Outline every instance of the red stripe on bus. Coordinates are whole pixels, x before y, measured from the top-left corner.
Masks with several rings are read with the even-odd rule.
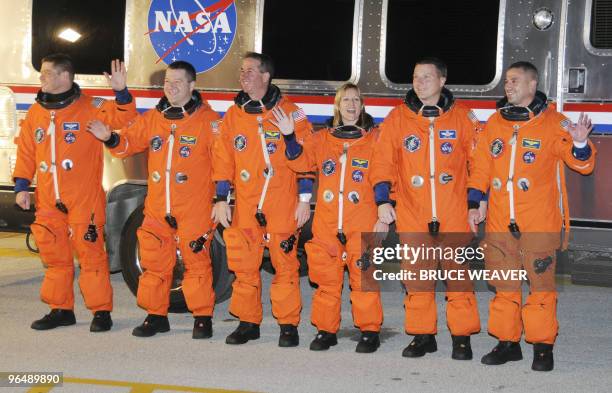
[[[612,112],[612,103],[566,103],[564,106],[564,111],[580,112]],[[295,95],[289,94],[288,96],[292,101],[297,103],[320,104],[326,104],[333,105],[334,99],[334,95]],[[365,104],[377,106],[395,106],[402,103],[403,98],[375,97],[365,97]],[[477,109],[495,109],[495,100],[460,99],[458,100],[470,108]],[[130,88],[129,91],[134,97],[151,98],[160,98],[163,94],[163,89],[134,89]],[[203,96],[209,100],[234,101],[233,100],[237,92],[208,92],[204,91]],[[24,93],[35,94],[41,89],[37,86],[12,86],[8,86],[14,93]],[[101,96],[114,96],[112,89],[94,89],[86,88],[82,90],[90,95]]]

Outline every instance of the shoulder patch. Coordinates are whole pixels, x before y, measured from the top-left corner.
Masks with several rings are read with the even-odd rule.
[[[306,119],[306,116],[303,110],[301,108],[292,112],[292,116],[294,121],[297,122],[302,121]]]
[[[105,101],[107,101],[103,98],[99,97],[94,97],[93,99],[92,97],[92,102],[91,102],[93,106],[97,108],[101,108]]]
[[[565,119],[560,122],[561,129],[562,127],[565,131],[569,131],[569,127],[571,123],[571,120],[568,118],[563,118]]]
[[[219,128],[221,121],[221,120],[210,121],[211,130],[213,134],[219,134]]]

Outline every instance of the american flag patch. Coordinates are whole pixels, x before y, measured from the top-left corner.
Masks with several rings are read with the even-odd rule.
[[[570,119],[566,118],[564,120],[560,122],[560,126],[565,130],[568,131],[571,123]]]
[[[292,112],[292,117],[294,121],[301,121],[306,119],[306,116],[303,110],[301,109],[295,110],[297,111]]]
[[[97,108],[101,108],[105,101],[107,101],[103,98],[99,97],[94,97],[92,100],[92,105]]]
[[[219,132],[220,119],[216,121],[211,121],[210,126],[211,124],[211,129],[213,134],[218,134]]]

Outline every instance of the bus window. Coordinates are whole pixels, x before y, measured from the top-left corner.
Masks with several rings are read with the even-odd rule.
[[[124,59],[124,34],[126,5],[124,0],[109,0],[93,2],[78,0],[33,0],[32,11],[32,64],[36,70],[40,70],[41,59],[48,54],[60,52],[71,56],[74,64],[76,73],[83,74],[100,74],[104,71],[108,71],[110,61],[115,58]]]
[[[612,49],[612,0],[592,0],[591,19],[590,42],[593,47],[599,49]]]
[[[319,80],[328,81],[345,81],[350,79],[352,72],[353,37],[355,13],[355,0],[312,0],[301,2],[282,0],[265,0],[263,16],[262,43],[262,51],[274,59],[276,68],[275,77],[279,79]]]
[[[407,84],[412,82],[412,71],[416,62],[423,57],[438,57],[448,65],[448,74],[447,85],[484,85],[492,82],[495,76],[499,11],[500,1],[490,0],[451,1],[439,0],[387,0],[386,27],[383,22],[383,31],[385,55],[381,60],[384,64],[384,72],[387,79],[396,84]]]

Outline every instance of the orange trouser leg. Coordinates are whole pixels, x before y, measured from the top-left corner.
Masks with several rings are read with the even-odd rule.
[[[249,231],[236,228],[228,228],[224,230],[223,237],[226,244],[226,250],[229,270],[233,271],[235,275],[235,279],[232,285],[233,289],[232,296],[230,301],[229,312],[240,319],[241,321],[260,324],[263,317],[261,298],[261,279],[259,270],[263,253],[262,239],[257,235],[261,232],[257,230]]]
[[[437,309],[434,290],[436,282],[433,280],[420,280],[420,270],[434,269],[437,265],[434,261],[419,261],[419,264],[402,263],[402,269],[415,272],[417,279],[404,282],[407,292],[404,299],[405,317],[405,329],[406,333],[411,335],[424,334],[437,334]]]
[[[501,279],[499,280],[490,280],[489,284],[495,287],[496,293],[490,302],[489,307],[488,332],[499,340],[516,342],[520,341],[522,333],[521,306],[522,301],[521,282]],[[508,233],[492,233],[487,235],[488,241],[485,246],[485,269],[502,271],[510,269],[519,269],[521,265],[521,258],[517,240]]]
[[[370,331],[379,332],[383,321],[383,313],[380,293],[378,290],[366,291],[362,291],[362,280],[366,279],[366,275],[371,273],[362,272],[357,266],[356,262],[361,256],[356,254],[351,254],[347,261],[347,265],[349,273],[349,279],[351,292],[350,296],[354,323],[361,331]],[[372,285],[368,285],[370,288]]]
[[[172,283],[173,269],[176,262],[176,244],[169,226],[152,218],[145,216],[144,222],[137,232],[140,248],[141,266],[145,270],[139,280],[137,295],[137,304],[150,314],[167,316],[169,304],[169,295]]]
[[[424,334],[437,334],[437,309],[434,292],[410,292],[405,295],[404,301],[405,313],[405,329],[406,333],[411,335]]]
[[[97,311],[112,311],[113,305],[113,293],[110,281],[110,276],[108,260],[104,247],[103,226],[101,225],[97,226],[98,237],[95,242],[85,241],[84,236],[87,232],[88,224],[71,224],[72,232],[71,241],[73,246],[77,253],[80,266],[79,285],[87,308],[94,313]]]
[[[197,238],[202,234],[193,232],[183,233],[179,230],[179,236],[180,240],[179,245],[185,267],[185,271],[182,286],[183,291],[188,308],[192,312],[194,316],[212,316],[215,302],[215,295],[212,284],[213,278],[209,246],[210,242],[206,243],[207,248],[195,254],[189,247],[189,242]]]
[[[555,250],[547,250],[539,252],[529,251],[524,253],[523,264],[527,273],[530,285],[530,293],[527,298],[522,310],[522,315],[525,333],[525,341],[532,343],[539,343],[554,344],[558,331],[558,323],[556,315],[557,298],[555,277],[556,261]],[[547,234],[544,234],[536,239],[546,238]]]
[[[297,258],[296,247],[289,253],[284,253],[280,246],[280,242],[288,238],[291,234],[270,234],[270,239],[268,245],[272,264],[275,269],[276,274],[271,284],[270,293],[272,308],[272,312],[279,324],[290,324],[296,326],[300,323],[301,301],[299,271],[299,262]]]
[[[341,295],[343,283],[343,267],[336,255],[335,248],[330,254],[329,246],[314,240],[305,244],[305,249],[308,256],[309,276],[310,280],[318,286],[313,294],[311,310],[311,323],[316,326],[318,330],[335,333],[339,330],[341,318]]]
[[[31,226],[31,230],[35,238],[40,251],[40,257],[47,267],[40,291],[41,300],[48,304],[50,308],[68,309],[72,310],[74,306],[73,282],[74,276],[73,253],[69,238],[69,228],[65,216],[53,213],[37,212],[37,219]]]
[[[525,341],[532,343],[537,343],[554,344],[558,331],[558,322],[556,317],[557,295],[555,292],[531,292],[528,296],[522,310],[522,314],[525,331]]]
[[[522,333],[521,308],[522,297],[521,292],[517,291],[507,292],[498,290],[490,303],[489,310],[488,330],[490,334],[496,337],[501,341],[511,341],[516,342],[520,341]]]
[[[447,291],[446,296],[447,303],[446,310],[447,324],[451,334],[457,336],[467,336],[480,332],[480,322],[476,298],[473,292],[453,292]]]

